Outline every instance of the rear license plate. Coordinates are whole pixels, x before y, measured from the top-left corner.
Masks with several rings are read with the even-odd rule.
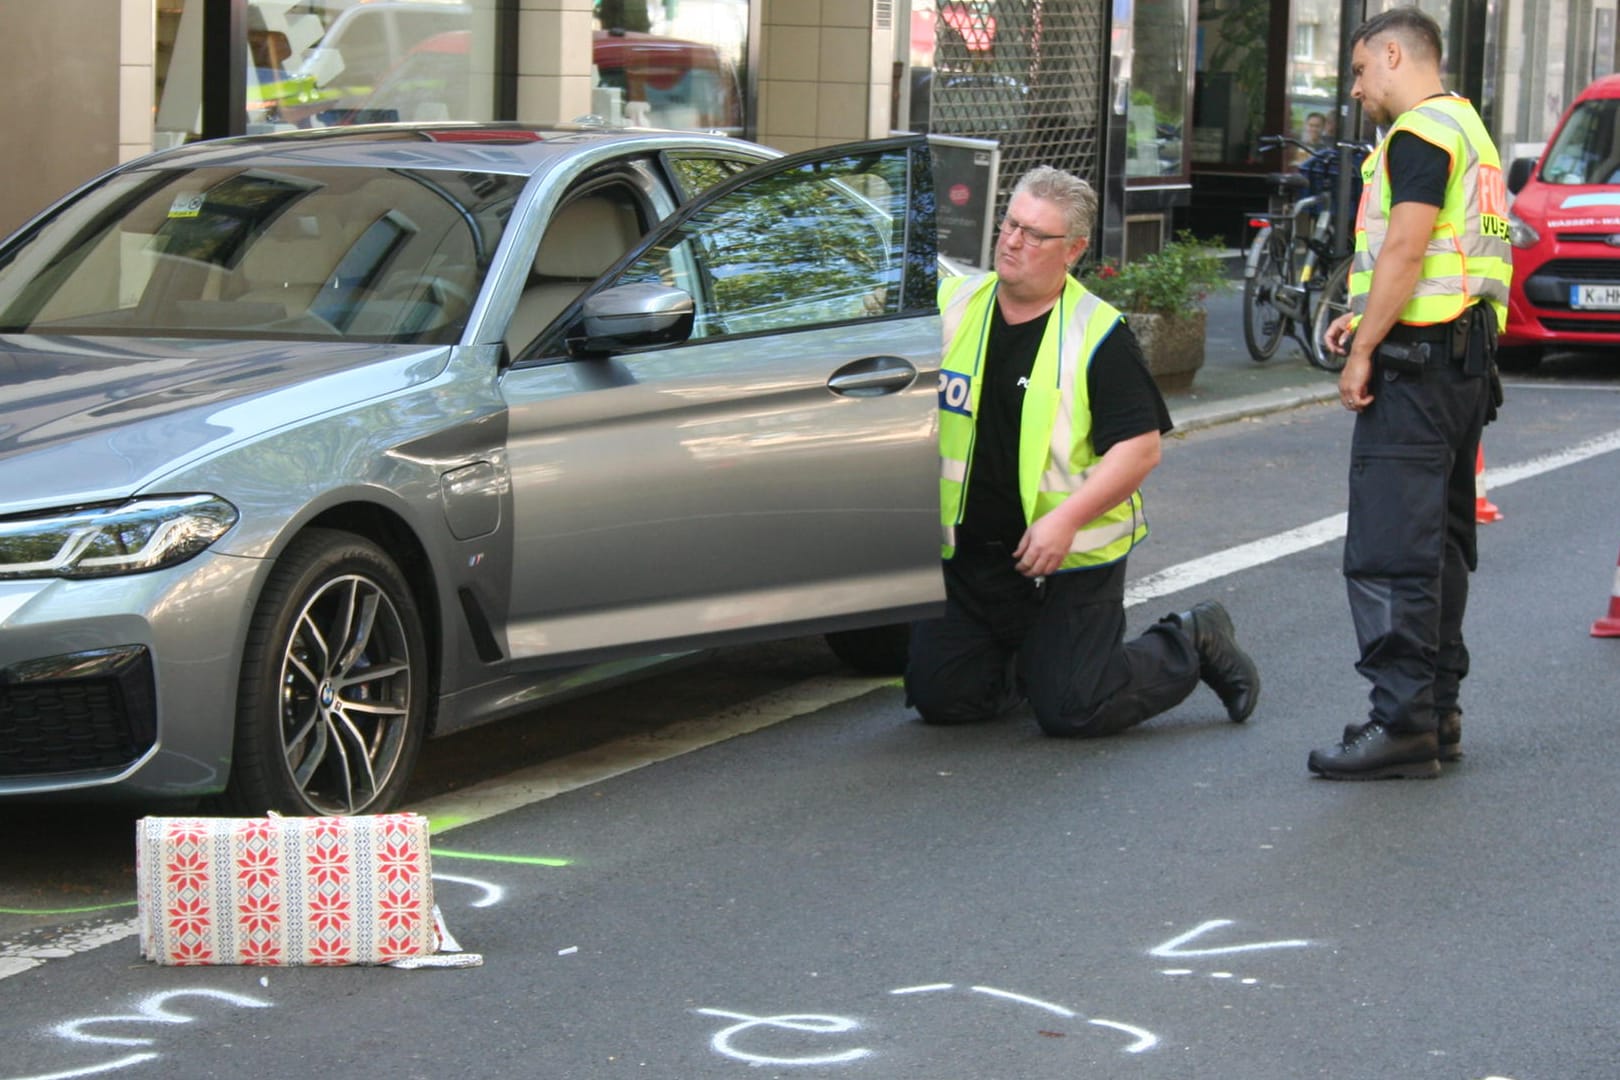
[[[1620,284],[1578,284],[1571,286],[1571,307],[1581,309],[1620,309]]]

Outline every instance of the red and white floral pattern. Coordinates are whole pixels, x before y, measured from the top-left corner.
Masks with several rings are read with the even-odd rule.
[[[427,820],[416,813],[338,818],[145,818],[139,823],[137,840],[138,918],[143,956],[164,964],[372,964],[428,955],[437,950]]]

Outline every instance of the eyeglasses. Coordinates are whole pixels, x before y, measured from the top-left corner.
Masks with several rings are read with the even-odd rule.
[[[1009,238],[1014,234],[1021,232],[1025,243],[1032,247],[1038,247],[1047,241],[1062,238],[1063,234],[1041,232],[1019,222],[1009,215],[1003,217],[999,225],[999,230],[1002,235]]]

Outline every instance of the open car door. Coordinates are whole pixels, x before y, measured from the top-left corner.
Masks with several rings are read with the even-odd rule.
[[[939,557],[936,391],[941,348],[934,211],[926,140],[915,136],[820,149],[755,166],[709,190],[647,236],[564,312],[540,346],[502,376],[509,412],[516,568],[508,623],[512,656],[567,662],[904,621],[935,612],[944,599]]]

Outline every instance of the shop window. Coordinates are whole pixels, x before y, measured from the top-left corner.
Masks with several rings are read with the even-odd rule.
[[[1189,83],[1189,32],[1191,7],[1189,0],[1139,0],[1133,26],[1134,40],[1126,136],[1127,145],[1126,176],[1135,179],[1185,176],[1188,172],[1185,142]]]
[[[748,0],[598,0],[594,8],[593,69],[596,81],[592,110],[609,123],[674,129],[717,130],[741,136],[745,128],[743,83],[749,16]]]
[[[495,119],[495,13],[493,0],[385,0],[363,4],[343,2],[259,3],[250,1],[247,11],[246,129],[249,133],[381,121],[487,120]],[[161,148],[198,137],[201,106],[204,0],[158,0],[157,19],[155,146]]]

